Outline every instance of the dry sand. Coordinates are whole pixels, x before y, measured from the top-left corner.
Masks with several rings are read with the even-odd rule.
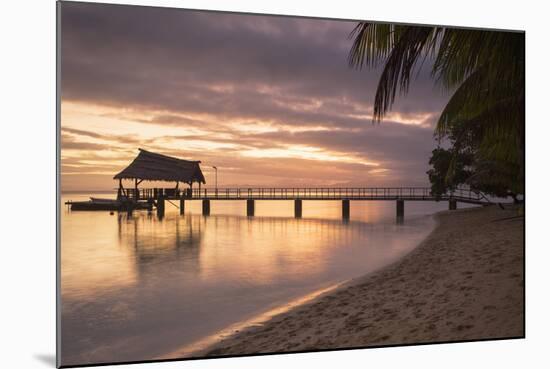
[[[515,210],[502,210],[497,207],[487,207],[444,212],[437,215],[438,225],[423,243],[401,260],[379,271],[353,281],[338,290],[322,296],[307,305],[300,306],[273,318],[263,325],[242,331],[220,342],[206,350],[206,356],[216,356],[313,350],[448,341],[453,341],[524,336],[523,229],[523,218],[517,218]]]

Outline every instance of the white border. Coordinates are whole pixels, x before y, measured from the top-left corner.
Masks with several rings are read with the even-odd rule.
[[[527,33],[527,262],[527,339],[523,340],[454,344],[226,359],[134,365],[135,368],[235,368],[244,369],[292,367],[375,367],[440,368],[486,367],[515,368],[526,366],[548,367],[548,359],[543,350],[548,347],[549,310],[548,288],[549,238],[546,234],[548,199],[546,187],[550,182],[547,148],[550,135],[547,107],[549,49],[546,12],[544,6],[515,1],[464,0],[449,2],[396,0],[387,2],[340,0],[336,2],[311,2],[291,0],[247,1],[243,0],[145,1],[111,1],[105,2],[222,10],[342,18],[499,28],[524,29]],[[0,330],[2,337],[1,367],[52,368],[55,346],[55,5],[53,0],[7,1],[3,6],[0,30],[2,37],[2,90],[0,193],[2,197],[0,245],[1,253],[0,278],[2,296]]]

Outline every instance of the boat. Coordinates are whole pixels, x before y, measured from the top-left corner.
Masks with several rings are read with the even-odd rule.
[[[101,198],[90,197],[90,201],[100,203],[110,203],[117,202],[120,200],[115,199],[111,199]]]
[[[70,210],[79,211],[126,211],[130,209],[135,210],[152,210],[152,203],[144,201],[132,202],[134,201],[128,201],[124,199],[110,199],[90,197],[90,200],[86,201],[67,201],[65,204],[69,206]]]

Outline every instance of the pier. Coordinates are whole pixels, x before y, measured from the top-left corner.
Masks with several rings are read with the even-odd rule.
[[[381,187],[325,188],[316,187],[312,188],[215,188],[176,190],[169,188],[138,189],[126,189],[126,195],[134,201],[153,202],[159,215],[163,215],[165,207],[164,202],[169,201],[179,202],[180,215],[185,213],[185,201],[202,201],[202,215],[209,215],[216,201],[245,201],[247,216],[255,216],[255,201],[259,200],[280,201],[294,201],[294,215],[297,219],[302,217],[302,211],[308,200],[340,201],[342,205],[342,218],[349,219],[352,202],[357,201],[394,201],[396,205],[396,219],[403,218],[405,213],[405,201],[448,201],[450,210],[456,210],[459,202],[472,204],[485,205],[490,204],[482,195],[473,191],[461,189],[439,196],[432,195],[430,187]]]
[[[250,217],[255,216],[255,200],[282,201],[294,201],[294,217],[302,218],[303,208],[309,200],[340,201],[342,205],[342,219],[349,219],[353,201],[394,201],[396,205],[396,217],[398,221],[404,219],[406,201],[448,201],[450,210],[456,210],[458,202],[482,205],[486,205],[490,203],[482,194],[466,189],[460,189],[441,195],[434,195],[429,187],[312,187],[266,188],[262,187],[250,188],[208,188],[200,188],[206,182],[198,161],[189,161],[139,149],[139,154],[130,164],[112,178],[119,181],[116,200],[102,199],[92,199],[86,202],[67,202],[72,210],[108,210],[127,211],[130,216],[133,211],[140,209],[151,211],[155,208],[159,218],[165,215],[166,202],[178,208],[181,215],[185,214],[185,201],[202,201],[202,215],[208,216],[217,201],[244,201],[246,205],[246,214]],[[154,181],[172,182],[176,185],[171,188],[138,188],[143,181]],[[123,186],[123,180],[133,181],[133,187],[127,188]],[[190,187],[179,189],[180,183]],[[198,188],[193,188],[193,184],[198,184]]]

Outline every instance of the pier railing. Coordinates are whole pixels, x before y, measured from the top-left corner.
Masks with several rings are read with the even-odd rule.
[[[133,189],[126,190],[130,198],[142,200],[155,199],[161,196],[168,199],[182,198],[187,199],[238,200],[294,200],[298,199],[307,200],[412,200],[422,201],[447,200],[453,199],[468,202],[481,202],[485,200],[481,194],[467,189],[460,189],[441,195],[434,195],[429,187],[346,187],[284,188],[221,188],[185,189],[163,188],[149,188],[139,189],[139,197]]]
[[[333,187],[320,187],[316,188],[223,188],[193,189],[192,198],[201,199],[241,199],[245,200],[249,199],[262,200],[291,200],[295,199],[310,200],[340,200],[344,199],[355,200],[395,200],[399,199],[408,200],[447,200],[453,198],[459,200],[482,201],[481,194],[465,189],[459,189],[450,193],[439,196],[433,195],[429,187],[345,187],[338,188]]]
[[[196,189],[193,190],[193,198],[226,199],[256,199],[275,200],[310,199],[317,200],[360,199],[390,199],[410,197],[421,198],[427,198],[431,197],[429,188],[417,188],[413,187],[407,188],[322,188],[242,188]]]
[[[191,198],[200,199],[230,199],[234,200],[238,199],[275,200],[291,200],[295,199],[312,200],[339,200],[343,199],[356,200],[394,200],[398,199],[409,200],[446,200],[451,199],[477,201],[481,201],[482,197],[480,194],[466,189],[459,189],[450,193],[439,196],[433,195],[430,187],[362,187],[352,188],[348,187],[342,188],[328,187],[324,188],[321,187],[317,188],[223,188],[193,189]]]

